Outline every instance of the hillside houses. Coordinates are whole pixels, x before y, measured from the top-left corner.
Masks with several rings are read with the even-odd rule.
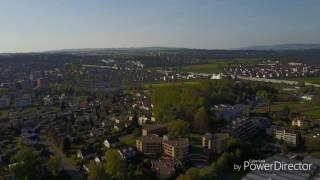
[[[318,67],[313,65],[309,65],[301,63],[295,63],[293,62],[285,64],[279,63],[279,61],[278,61],[274,63],[273,62],[269,62],[256,65],[241,65],[234,67],[235,66],[225,68],[225,71],[233,75],[239,76],[250,77],[260,78],[273,79],[287,78],[294,77],[315,76],[319,75],[320,72]]]

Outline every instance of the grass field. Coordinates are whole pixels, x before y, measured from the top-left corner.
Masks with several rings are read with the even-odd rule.
[[[182,67],[181,70],[183,72],[187,72],[206,73],[218,73],[223,71],[224,67],[230,66],[234,64],[245,64],[250,65],[259,63],[257,59],[226,59],[224,60],[209,60],[207,64],[203,64],[186,66]]]
[[[189,66],[185,66],[181,68],[181,71],[184,72],[188,72],[205,73],[218,73],[224,70],[222,69],[228,64],[224,62],[215,62],[217,63],[207,64],[193,65]]]
[[[291,80],[301,82],[306,82],[316,84],[320,84],[320,77],[300,77],[298,78],[290,78],[287,80]]]
[[[302,102],[296,101],[290,101],[288,102],[280,102],[272,105],[271,108],[272,111],[277,111],[282,109],[286,106],[288,106],[291,110],[292,112],[296,113],[300,113],[305,116],[311,118],[318,120],[320,120],[320,103],[316,102],[315,102],[312,103],[300,101]]]
[[[159,87],[174,86],[189,85],[197,85],[201,83],[203,81],[199,80],[195,80],[197,81],[192,81],[176,82],[167,82],[159,83],[145,84],[144,87],[147,88],[151,88],[149,87],[155,88]]]

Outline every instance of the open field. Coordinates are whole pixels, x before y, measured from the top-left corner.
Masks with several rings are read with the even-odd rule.
[[[302,102],[294,101],[290,101],[286,102],[279,102],[272,105],[271,108],[272,111],[277,111],[282,109],[286,106],[288,106],[294,114],[295,113],[300,113],[305,116],[311,118],[315,119],[320,121],[320,103],[314,102],[310,103],[301,101]]]
[[[290,78],[287,80],[291,80],[301,82],[306,82],[316,84],[320,84],[320,77],[299,77],[297,78]]]
[[[223,60],[209,60],[207,64],[203,64],[186,66],[182,67],[181,70],[183,72],[188,72],[207,73],[218,73],[222,71],[224,67],[230,66],[234,64],[257,64],[258,62],[258,60],[254,59],[236,59],[228,60],[230,59],[227,59]]]
[[[194,80],[196,81],[192,81],[176,82],[167,82],[159,83],[145,84],[144,87],[148,88],[150,87],[155,88],[159,87],[174,86],[189,85],[197,85],[201,83],[203,81],[199,80]]]
[[[218,73],[222,71],[223,71],[223,69],[227,64],[228,63],[218,62],[220,63],[204,64],[196,65],[186,66],[182,67],[181,70],[183,72],[189,72],[206,73]]]

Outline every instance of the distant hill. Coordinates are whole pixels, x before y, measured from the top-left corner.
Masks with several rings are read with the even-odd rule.
[[[274,50],[278,51],[285,50],[305,50],[316,49],[320,49],[320,44],[279,44],[277,45],[264,45],[252,46],[244,48],[242,49],[259,50]]]
[[[134,47],[132,48],[91,48],[71,49],[66,49],[49,51],[43,52],[46,53],[62,53],[80,55],[96,55],[118,53],[124,52],[129,53],[135,52],[139,53],[144,52],[150,52],[169,51],[175,51],[192,50],[187,48],[166,47]]]

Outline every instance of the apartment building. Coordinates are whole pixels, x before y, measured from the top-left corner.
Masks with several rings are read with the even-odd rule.
[[[276,127],[272,127],[267,129],[267,134],[272,135],[275,139],[280,140],[291,145],[296,146],[300,143],[300,133],[292,129],[288,129]]]
[[[291,124],[293,126],[301,128],[305,127],[309,127],[312,126],[312,121],[309,119],[305,119],[304,117],[300,116],[298,117],[296,117],[292,119]]]
[[[142,136],[146,136],[154,134],[161,136],[162,136],[168,133],[168,125],[164,124],[148,124],[144,125],[144,126],[142,130]]]
[[[189,140],[187,139],[177,139],[173,140],[163,140],[162,144],[163,152],[164,155],[171,157],[172,160],[177,160],[182,161],[187,154],[188,154],[189,146]]]
[[[162,152],[162,138],[156,135],[150,135],[148,136],[143,136],[139,138],[136,140],[136,144],[137,150],[145,154],[157,154]]]
[[[217,133],[213,134],[209,133],[206,133],[202,138],[202,147],[208,151],[211,152],[219,154],[223,152],[227,146],[228,141],[229,137],[229,134],[227,133]]]

